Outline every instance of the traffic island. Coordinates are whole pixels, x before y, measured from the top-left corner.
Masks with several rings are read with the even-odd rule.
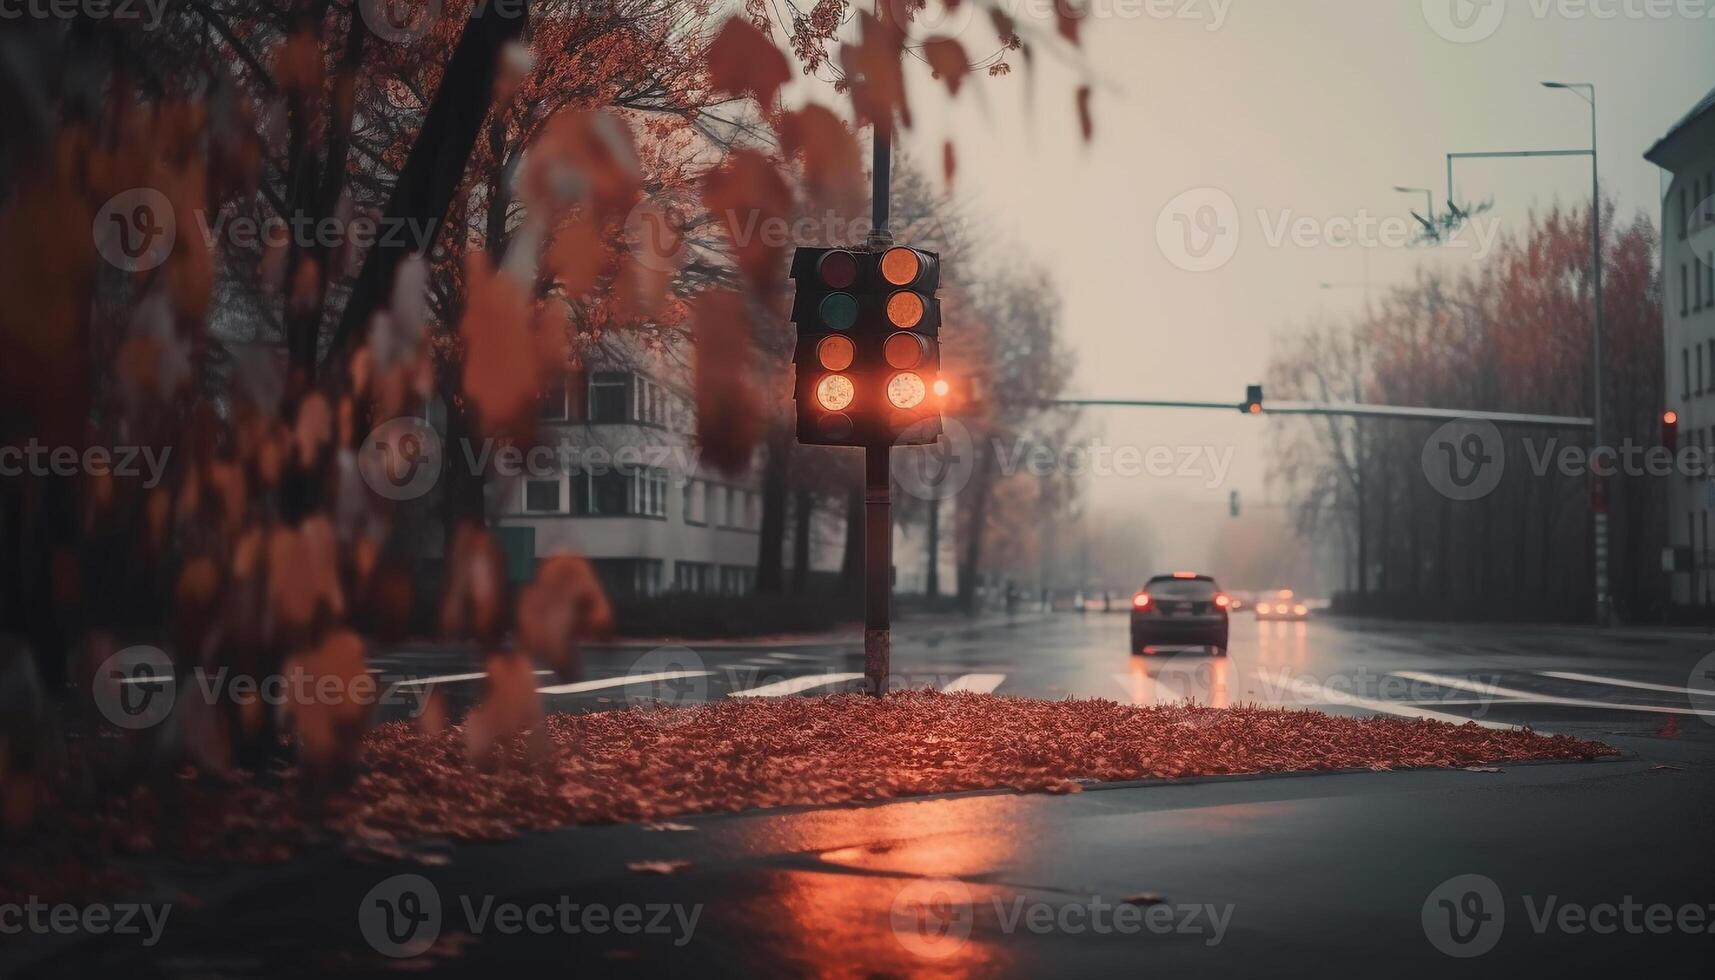
[[[910,692],[878,699],[855,695],[727,700],[689,708],[649,708],[548,716],[536,730],[498,744],[478,763],[467,751],[467,731],[456,726],[435,733],[402,721],[365,734],[359,772],[346,788],[331,796],[308,793],[299,773],[289,770],[263,780],[215,780],[186,771],[172,786],[137,790],[100,814],[65,812],[46,822],[72,849],[44,840],[36,856],[105,869],[107,857],[166,857],[188,861],[279,862],[331,842],[361,854],[395,857],[416,852],[423,842],[501,840],[531,830],[790,806],[830,805],[985,790],[1071,794],[1094,784],[1238,775],[1486,766],[1523,761],[1590,760],[1618,754],[1607,745],[1566,736],[1386,717],[1354,717],[1256,707],[1130,706],[1103,700],[1027,701],[989,695]],[[31,851],[27,844],[3,885],[15,886]]]

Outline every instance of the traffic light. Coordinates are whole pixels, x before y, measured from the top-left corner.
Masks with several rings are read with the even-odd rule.
[[[795,400],[797,404],[799,442],[803,444],[847,447],[933,444],[941,433],[939,407],[949,390],[939,375],[939,256],[923,250],[898,245],[879,252],[856,249],[799,248],[790,272],[797,285],[792,318],[797,327]]]
[[[1247,389],[1246,397],[1240,408],[1245,414],[1262,414],[1264,401],[1263,386],[1259,385],[1249,385]]]
[[[1678,453],[1679,416],[1677,412],[1669,410],[1662,415],[1661,444],[1672,453]]]

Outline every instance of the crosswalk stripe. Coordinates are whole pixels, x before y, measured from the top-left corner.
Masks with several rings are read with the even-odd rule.
[[[990,694],[1006,679],[1007,674],[965,674],[955,679],[942,688],[943,693],[969,693]]]
[[[573,694],[633,685],[710,676],[712,671],[701,671],[681,670],[647,674],[629,675],[551,686],[538,689],[538,693],[549,695]]]
[[[1715,690],[1703,690],[1593,675],[1571,672],[1549,671],[1536,671],[1541,676],[1587,683],[1676,694],[1715,695]]]
[[[1620,711],[1699,716],[1715,718],[1715,711],[1700,711],[1696,709],[1649,705],[1637,705],[1590,699],[1560,697],[1498,686],[1481,684],[1460,678],[1423,672],[1395,672],[1393,676],[1435,684],[1444,687],[1493,696],[1499,699],[1514,699],[1521,703],[1548,704],[1577,707],[1586,707]]]
[[[862,673],[836,673],[811,675],[783,680],[752,689],[728,692],[730,697],[770,697],[792,695],[816,688],[847,682],[863,678]]]

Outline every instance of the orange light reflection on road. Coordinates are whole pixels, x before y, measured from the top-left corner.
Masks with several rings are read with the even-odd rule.
[[[996,945],[993,900],[1007,894],[982,880],[1009,864],[1015,841],[1003,830],[1016,819],[1016,801],[1006,797],[981,797],[810,813],[770,832],[786,835],[777,845],[786,851],[812,852],[826,870],[803,866],[780,869],[771,875],[772,893],[756,896],[767,907],[727,910],[751,923],[766,918],[779,932],[769,938],[776,948],[757,950],[760,955],[825,976],[858,977],[889,975],[964,977],[1002,972],[1002,946]],[[848,958],[852,949],[863,949],[862,968]],[[817,851],[835,841],[858,842]]]
[[[1142,706],[1179,704],[1191,699],[1201,705],[1222,708],[1230,707],[1229,684],[1230,658],[1194,653],[1130,657],[1129,672],[1116,678],[1125,689],[1127,703]]]

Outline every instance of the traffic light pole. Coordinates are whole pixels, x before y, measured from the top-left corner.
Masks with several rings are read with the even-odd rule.
[[[885,697],[890,677],[891,645],[890,625],[892,574],[890,445],[870,445],[865,448],[865,688],[874,697]],[[880,250],[893,244],[889,228],[891,159],[890,135],[879,121],[874,128],[871,249]]]
[[[866,691],[875,696],[885,696],[889,680],[891,652],[890,625],[892,546],[890,483],[890,446],[870,446],[865,448],[866,458],[865,506],[865,623],[864,646]]]

